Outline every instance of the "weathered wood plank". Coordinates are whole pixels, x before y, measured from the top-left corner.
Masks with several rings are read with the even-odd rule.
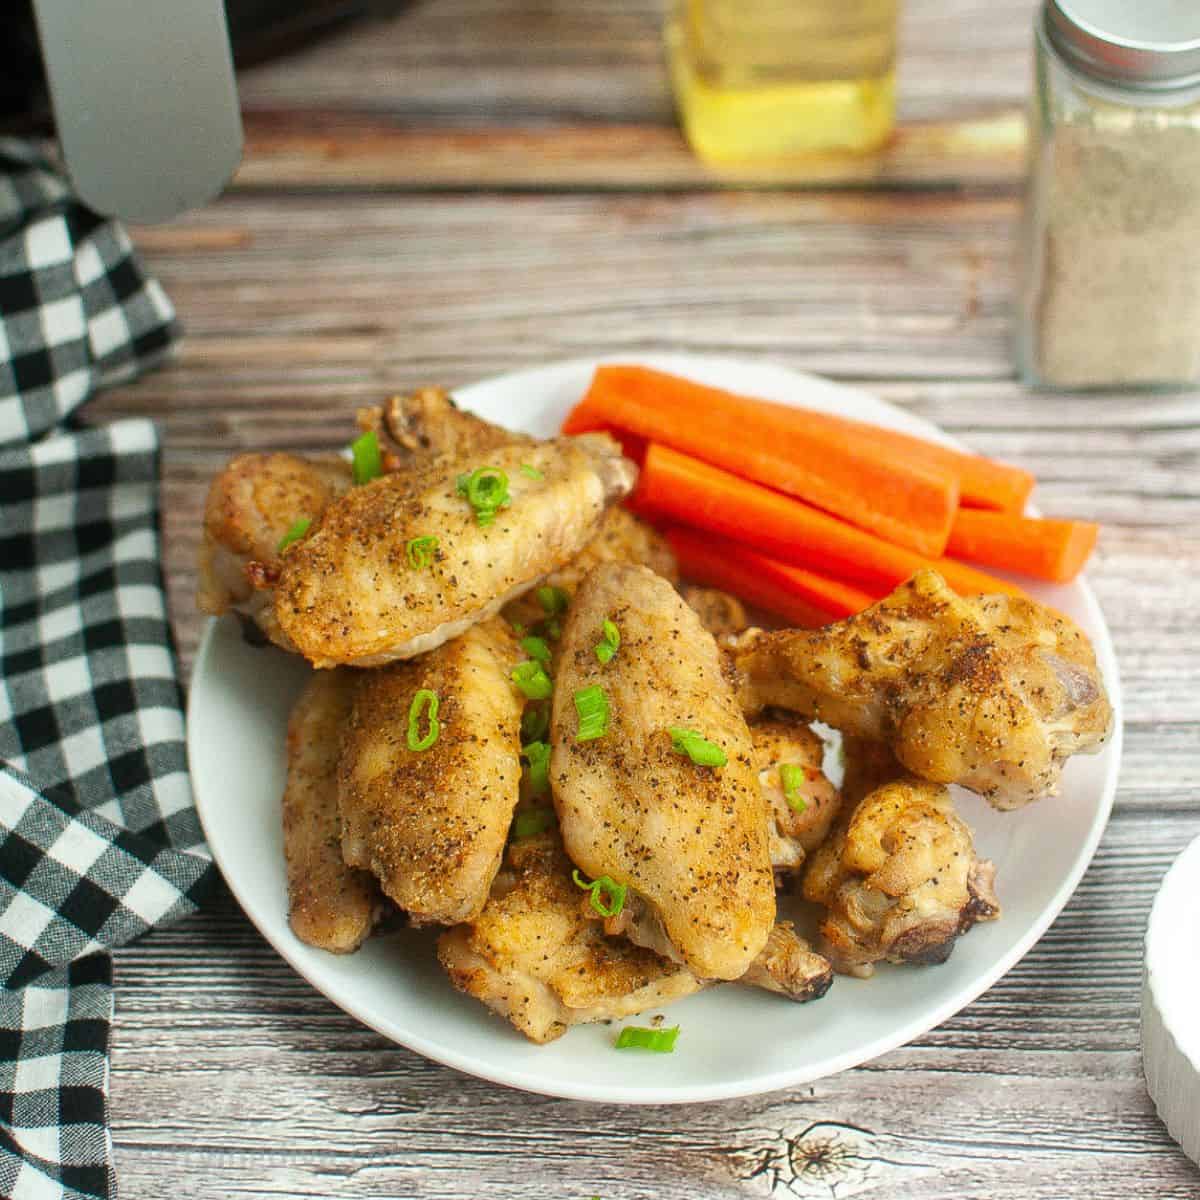
[[[797,1142],[798,1195],[850,1194],[868,1182],[905,1197],[1002,1196],[1193,1197],[1200,1175],[1167,1140],[1144,1093],[1137,1048],[1142,931],[1157,883],[1176,851],[1200,829],[1200,812],[1146,821],[1119,811],[1079,892],[1047,936],[1009,976],[961,1013],[916,1042],[864,1067],[790,1092],[686,1109],[616,1109],[521,1096],[438,1067],[382,1040],[330,1005],[284,964],[226,900],[211,912],[122,951],[116,967],[122,1014],[115,1034],[113,1104],[119,1169],[164,1188],[137,1195],[167,1195],[167,1176],[187,1172],[192,1195],[489,1196],[669,1197],[767,1195],[771,1177],[752,1173]],[[810,1164],[822,1147],[836,1150],[833,1175],[821,1176]],[[531,1193],[527,1169],[536,1160],[538,1181]]]
[[[973,0],[914,0],[902,8],[898,135],[882,155],[811,160],[797,169],[717,173],[694,160],[677,131],[661,47],[662,0],[618,0],[598,6],[454,0],[409,6],[386,20],[361,25],[309,54],[243,73],[240,83],[247,128],[247,154],[235,186],[376,187],[403,189],[502,187],[631,189],[698,188],[728,185],[731,179],[757,186],[882,183],[919,186],[1010,185],[1020,178],[1024,149],[1022,111],[1026,95],[1034,0],[981,5]]]

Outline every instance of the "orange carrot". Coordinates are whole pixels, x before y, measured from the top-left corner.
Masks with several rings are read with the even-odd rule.
[[[869,438],[878,451],[891,453],[953,474],[958,481],[961,506],[981,509],[1021,512],[1036,483],[1034,476],[1021,468],[894,430],[829,414],[775,405],[792,414],[794,420],[818,424],[833,437],[840,430],[847,439]]]
[[[949,559],[928,559],[869,534],[797,500],[655,443],[648,446],[632,505],[642,515],[686,523],[726,536],[776,559],[856,583],[871,594],[882,596],[924,566],[933,565],[959,594],[998,593],[1022,594],[1021,588]]]
[[[833,436],[821,425],[798,422],[794,412],[748,400],[728,392],[641,367],[599,367],[587,394],[563,424],[566,434],[604,428],[659,442],[804,500],[887,539],[933,558],[942,554],[958,500],[958,481],[943,468],[908,461],[888,449],[881,453],[867,437],[847,438],[840,432]]]
[[[963,509],[957,514],[951,532],[949,548],[954,554],[971,560],[1020,572],[1038,578],[1062,583],[1074,579],[1083,568],[1097,541],[1099,526],[1089,522],[1023,517],[1018,515]]]
[[[875,598],[847,584],[758,554],[735,542],[683,526],[670,526],[664,531],[679,563],[681,574],[688,580],[730,592],[757,606],[798,625],[816,627],[858,612],[872,604]]]

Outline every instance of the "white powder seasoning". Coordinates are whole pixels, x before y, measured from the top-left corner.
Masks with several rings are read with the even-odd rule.
[[[1200,381],[1200,86],[1193,77],[1117,80],[1111,71],[1128,69],[1127,56],[1105,63],[1102,43],[1073,44],[1069,17],[1050,5],[1038,36],[1036,88],[1030,123],[1030,171],[1022,240],[1017,353],[1024,378],[1034,385],[1079,389],[1189,385]],[[1160,54],[1140,70],[1164,70],[1181,60],[1174,54]],[[1200,34],[1200,6],[1194,12]],[[1110,73],[1096,79],[1090,71]]]

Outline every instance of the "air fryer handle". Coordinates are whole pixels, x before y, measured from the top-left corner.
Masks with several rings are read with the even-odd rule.
[[[223,0],[33,0],[60,145],[75,188],[84,201],[99,212],[141,222],[163,221],[216,197],[232,175],[242,155],[242,129]]]

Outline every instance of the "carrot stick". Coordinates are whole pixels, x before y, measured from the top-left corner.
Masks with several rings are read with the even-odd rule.
[[[1017,515],[963,509],[957,514],[951,532],[949,550],[956,555],[986,564],[1005,568],[1054,582],[1067,582],[1075,578],[1083,568],[1097,541],[1099,526],[1089,522],[1024,517]]]
[[[728,537],[776,559],[856,583],[871,594],[883,596],[925,565],[933,565],[959,594],[998,593],[1023,594],[1019,587],[948,559],[930,560],[854,527],[800,501],[653,442],[648,446],[632,505],[641,515],[682,522]]]
[[[804,500],[887,539],[931,557],[942,554],[958,499],[957,481],[946,469],[908,460],[888,449],[881,453],[867,437],[832,436],[821,426],[796,421],[797,414],[677,377],[639,367],[599,367],[587,394],[563,424],[566,433],[613,429],[667,445]]]
[[[735,542],[683,526],[670,526],[664,531],[679,563],[681,574],[688,580],[734,593],[749,602],[798,625],[816,627],[858,612],[874,603],[874,597],[852,586],[756,553]]]

